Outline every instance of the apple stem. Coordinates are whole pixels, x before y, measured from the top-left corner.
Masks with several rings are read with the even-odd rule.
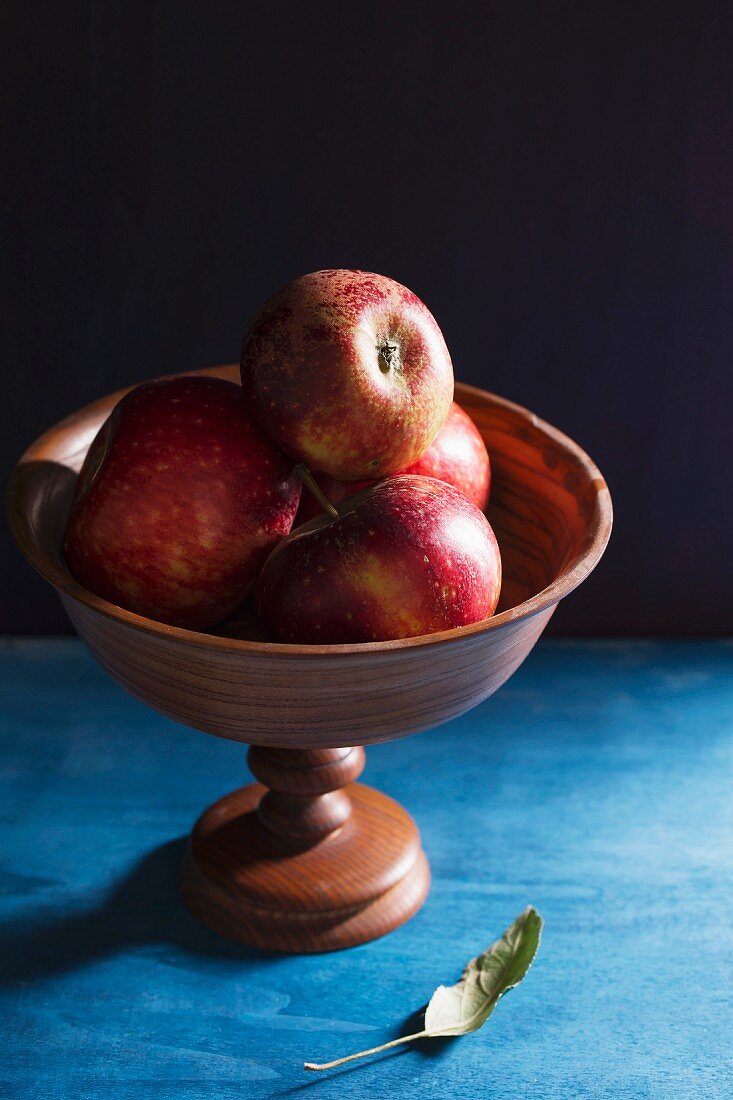
[[[339,515],[338,511],[328,499],[305,464],[299,464],[294,468],[294,472],[305,486],[313,495],[326,513],[334,519],[338,519]]]

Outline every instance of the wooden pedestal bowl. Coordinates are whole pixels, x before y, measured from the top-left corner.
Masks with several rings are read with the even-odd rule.
[[[103,667],[134,695],[170,718],[203,731],[250,744],[248,763],[258,782],[225,796],[203,814],[193,831],[181,875],[181,892],[190,909],[206,924],[224,936],[261,947],[293,952],[327,951],[367,941],[394,929],[419,909],[429,889],[429,870],[415,824],[400,804],[356,781],[364,765],[363,745],[405,736],[450,720],[486,699],[510,677],[534,646],[559,600],[578,586],[600,559],[610,534],[612,511],[609,493],[597,467],[574,442],[521,407],[478,389],[458,384],[455,398],[477,423],[490,452],[493,474],[490,515],[503,555],[504,585],[497,615],[465,628],[393,642],[331,646],[284,645],[258,641],[255,627],[244,619],[237,637],[174,628],[123,610],[90,593],[71,577],[62,558],[62,540],[75,480],[90,442],[123,391],[89,405],[52,428],[30,447],[11,475],[8,513],[15,538],[31,564],[56,588],[74,626]],[[237,380],[234,366],[200,372]]]

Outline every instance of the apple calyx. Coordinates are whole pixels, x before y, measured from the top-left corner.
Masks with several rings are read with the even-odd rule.
[[[338,511],[328,499],[308,468],[305,464],[297,464],[293,471],[303,484],[311,493],[321,506],[324,512],[329,515],[331,519],[338,519],[339,515]]]

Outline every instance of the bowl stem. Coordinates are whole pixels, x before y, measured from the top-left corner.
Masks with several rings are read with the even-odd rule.
[[[258,806],[257,813],[260,822],[276,847],[284,851],[301,851],[310,848],[344,825],[352,814],[351,799],[343,788],[357,778],[364,769],[365,756],[363,748],[283,750],[254,746],[249,749],[248,764],[255,777],[268,788]]]
[[[183,899],[196,916],[216,932],[234,940],[272,950],[298,953],[328,951],[367,942],[396,928],[416,912],[428,892],[430,874],[414,821],[398,803],[369,787],[353,782],[365,766],[363,748],[285,750],[253,746],[249,751],[249,766],[259,782],[230,793],[207,810],[194,827],[180,876]]]

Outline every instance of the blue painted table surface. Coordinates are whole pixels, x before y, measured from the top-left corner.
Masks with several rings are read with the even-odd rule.
[[[176,875],[186,834],[201,809],[246,777],[245,748],[176,726],[127,696],[73,639],[7,641],[0,659],[2,718],[0,821],[2,948],[0,952],[0,1095],[9,1097],[140,1098],[378,1097],[711,1098],[733,1097],[733,766],[733,646],[725,643],[542,642],[507,686],[475,711],[435,731],[369,749],[365,779],[403,802],[418,820],[435,879],[428,901],[414,920],[381,941],[326,956],[280,957],[230,945],[196,923],[177,898]],[[538,959],[524,984],[504,998],[485,1028],[472,1036],[409,1047],[323,1075],[306,1075],[302,1061],[331,1059],[397,1036],[439,983],[456,981],[466,960],[490,943],[528,902],[537,905],[547,924]]]

